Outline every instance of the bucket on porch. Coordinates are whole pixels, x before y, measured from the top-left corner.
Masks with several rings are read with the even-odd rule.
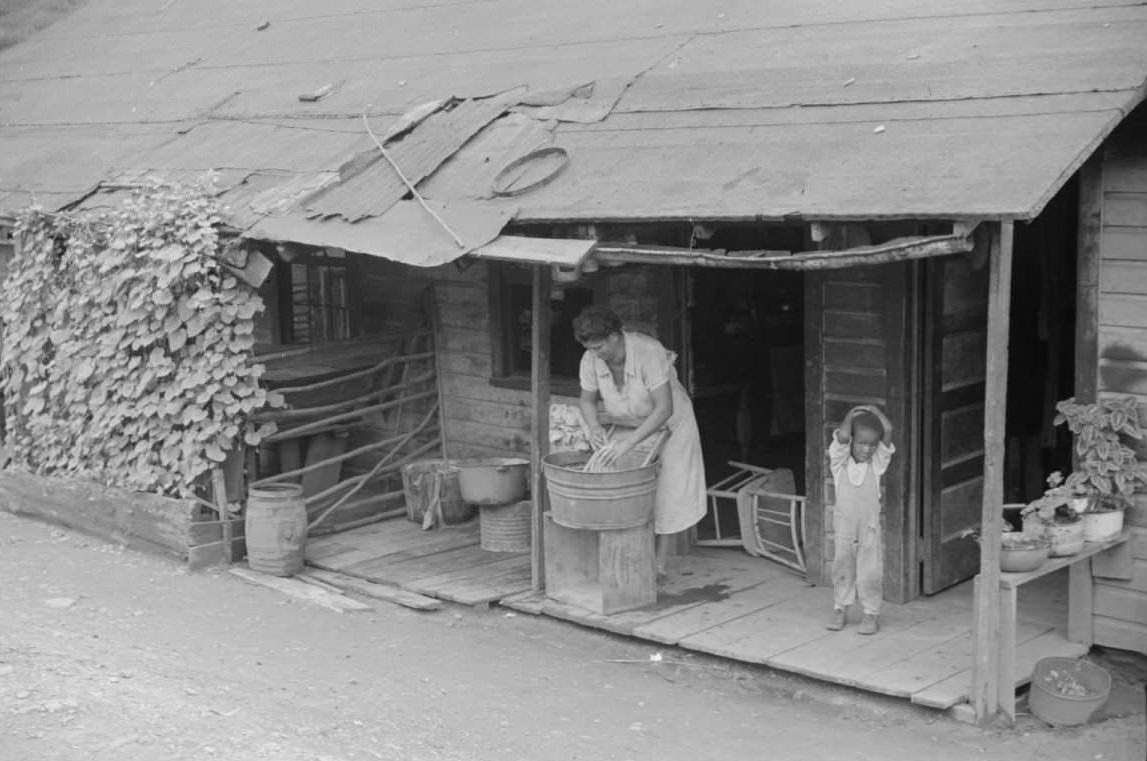
[[[407,516],[412,521],[421,523],[436,493],[439,495],[443,520],[448,524],[462,523],[473,517],[474,509],[463,500],[459,483],[459,469],[448,461],[436,459],[416,462],[405,465],[402,469],[402,476]]]
[[[634,528],[647,524],[652,520],[656,493],[658,463],[612,472],[586,472],[583,468],[590,455],[580,452],[557,452],[546,456],[542,461],[553,521],[566,528],[602,530]]]
[[[528,490],[528,478],[530,470],[530,460],[519,458],[480,458],[457,460],[453,463],[459,471],[458,479],[462,497],[469,505],[503,505],[523,500]]]
[[[480,544],[483,550],[495,552],[524,552],[530,549],[532,519],[532,500],[524,500],[502,505],[480,505]]]
[[[304,552],[307,533],[307,516],[302,485],[280,483],[250,488],[245,512],[245,529],[248,565],[252,570],[276,576],[290,576],[302,571],[304,566]]]
[[[1105,669],[1086,661],[1060,657],[1048,657],[1037,662],[1034,668],[1029,696],[1029,706],[1035,716],[1054,726],[1074,726],[1087,723],[1105,703],[1110,694],[1112,680],[1110,675]]]

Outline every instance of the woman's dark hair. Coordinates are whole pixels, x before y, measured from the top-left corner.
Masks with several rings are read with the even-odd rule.
[[[572,322],[575,339],[580,343],[605,340],[610,334],[622,332],[622,325],[620,318],[606,306],[592,305],[584,308]]]

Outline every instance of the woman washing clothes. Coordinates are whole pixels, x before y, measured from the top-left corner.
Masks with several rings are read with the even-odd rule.
[[[607,414],[625,424],[637,425],[631,433],[614,438],[612,446],[600,457],[604,465],[616,463],[664,427],[670,432],[661,450],[655,501],[656,567],[659,583],[664,580],[671,535],[689,529],[702,518],[706,509],[706,488],[700,437],[691,401],[678,379],[674,364],[676,355],[651,336],[623,330],[619,317],[604,306],[588,306],[573,321],[574,338],[586,348],[580,364],[580,410],[589,429],[590,442],[596,449],[605,445],[609,439],[598,417],[598,401],[602,402]]]

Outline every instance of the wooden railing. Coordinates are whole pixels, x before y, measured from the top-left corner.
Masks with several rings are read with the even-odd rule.
[[[262,443],[258,457],[247,458],[251,487],[292,481],[303,485],[311,534],[344,530],[404,514],[401,468],[421,458],[442,457],[444,450],[438,374],[433,329],[424,329],[304,349],[288,349],[259,357],[268,364],[267,384],[285,396],[287,407],[260,413],[256,422],[274,422],[279,429]]]

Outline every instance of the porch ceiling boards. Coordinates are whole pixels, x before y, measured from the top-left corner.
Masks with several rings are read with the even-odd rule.
[[[30,193],[82,193],[101,178],[126,170],[171,168],[172,155],[195,155],[206,168],[249,168],[253,173],[334,172],[370,143],[360,126],[363,112],[382,125],[420,104],[449,97],[475,98],[523,87],[534,100],[516,115],[556,122],[548,139],[569,152],[570,168],[548,186],[513,199],[490,200],[488,183],[463,157],[499,162],[502,154],[481,153],[482,139],[509,116],[489,126],[423,184],[427,194],[445,205],[477,201],[521,221],[675,219],[1031,218],[1142,96],[1147,78],[1147,6],[1127,0],[893,0],[876,4],[862,0],[732,0],[719,6],[687,0],[445,2],[441,0],[331,0],[318,9],[303,0],[216,0],[156,5],[152,0],[93,0],[31,39],[0,53],[0,137],[10,149],[0,155],[0,212],[8,212]],[[299,96],[331,86],[319,100],[301,101]],[[383,161],[366,171],[388,171]]]

